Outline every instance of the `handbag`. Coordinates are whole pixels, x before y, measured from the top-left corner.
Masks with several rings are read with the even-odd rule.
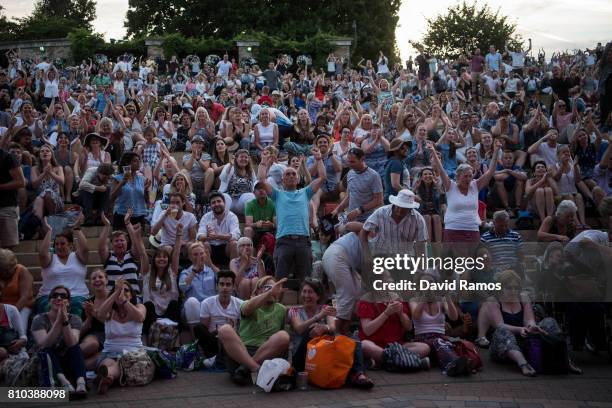
[[[567,344],[565,337],[561,334],[540,334],[530,334],[527,340],[527,359],[529,363],[538,374],[569,374],[569,356]]]
[[[146,385],[151,383],[155,375],[155,364],[144,349],[143,350],[133,351],[124,354],[119,360],[119,367],[120,373],[119,384],[122,386],[135,386]]]
[[[470,368],[473,370],[478,370],[482,369],[483,365],[482,360],[478,351],[473,343],[466,340],[460,339],[453,343],[455,353],[458,355],[467,358],[470,364]]]
[[[356,343],[351,339],[342,335],[336,336],[320,336],[308,341],[305,368],[308,373],[308,382],[320,388],[331,389],[341,388],[345,383],[349,372],[353,365]]]

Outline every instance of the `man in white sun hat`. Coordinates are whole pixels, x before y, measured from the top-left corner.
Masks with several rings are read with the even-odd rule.
[[[392,256],[396,254],[415,254],[414,243],[424,243],[428,238],[427,227],[423,217],[417,210],[420,205],[416,200],[416,196],[410,189],[401,189],[397,195],[390,195],[389,200],[390,204],[377,209],[368,217],[359,236],[363,243],[367,239],[373,257],[384,254]]]

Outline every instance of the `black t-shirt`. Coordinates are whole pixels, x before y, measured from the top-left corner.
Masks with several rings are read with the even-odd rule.
[[[10,183],[13,179],[10,173],[11,170],[19,166],[16,158],[12,155],[3,149],[0,149],[0,184]],[[17,190],[4,190],[0,195],[0,207],[13,207],[17,206]]]
[[[558,78],[552,78],[550,82],[552,88],[554,92],[558,95],[559,99],[564,100],[569,109],[569,94],[570,82],[565,77],[564,79]]]

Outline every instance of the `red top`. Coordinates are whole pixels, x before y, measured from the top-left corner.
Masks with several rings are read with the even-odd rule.
[[[266,104],[270,107],[272,107],[274,105],[273,101],[270,96],[266,95],[262,95],[257,101],[257,104],[262,105]]]
[[[359,336],[361,340],[370,340],[379,346],[384,348],[389,344],[395,342],[403,343],[405,331],[402,325],[398,314],[394,314],[388,318],[378,330],[370,336],[366,336],[361,327],[359,329]],[[360,319],[365,318],[374,319],[381,315],[387,307],[387,303],[382,302],[372,303],[374,302],[358,301],[357,314]],[[403,308],[403,312],[410,316],[409,305],[407,302],[402,302]]]

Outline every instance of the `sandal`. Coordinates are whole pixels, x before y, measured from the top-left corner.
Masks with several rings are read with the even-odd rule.
[[[529,377],[534,377],[538,374],[536,372],[530,364],[526,362],[527,363],[520,364],[519,367],[520,368],[523,375]]]
[[[570,373],[572,374],[581,375],[583,374],[583,370],[578,367],[570,360],[568,363],[568,368]]]
[[[368,390],[372,388],[375,384],[371,379],[366,376],[364,372],[357,372],[352,374],[349,378],[349,384],[354,387],[360,389],[364,390]]]
[[[478,347],[483,348],[489,348],[490,344],[490,341],[485,337],[478,337],[474,342]]]
[[[102,365],[99,369],[98,371],[98,375],[96,379],[98,383],[98,394],[105,394],[113,383],[113,379],[112,378],[108,376],[108,370],[106,366]]]

